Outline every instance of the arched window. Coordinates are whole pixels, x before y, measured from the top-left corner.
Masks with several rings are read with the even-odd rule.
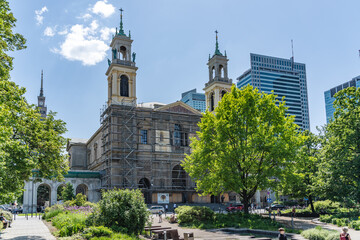
[[[120,48],[120,52],[119,50],[120,54],[120,59],[123,60],[127,60],[126,49],[126,47],[122,46]]]
[[[214,111],[214,93],[212,93],[214,92],[210,93],[210,111]]]
[[[219,65],[219,74],[220,78],[224,78],[224,69],[222,65]]]
[[[120,80],[120,96],[130,97],[129,96],[129,84],[128,77],[125,75],[121,75]]]
[[[213,66],[212,69],[212,79],[216,78],[215,77],[215,66]]]
[[[77,186],[76,191],[76,195],[80,193],[86,196],[87,196],[88,192],[88,188],[85,184],[81,184]]]
[[[143,189],[150,189],[151,187],[150,181],[146,178],[141,178],[138,185],[138,188]]]
[[[172,173],[172,188],[175,189],[186,189],[186,174],[184,170],[180,165],[177,165],[173,168]]]
[[[223,90],[222,89],[221,94],[222,99],[223,97],[227,92],[228,91]]]
[[[45,184],[41,184],[37,189],[37,208],[42,207],[42,206],[46,207],[50,206],[51,200],[50,191],[51,193],[51,188],[49,185]]]

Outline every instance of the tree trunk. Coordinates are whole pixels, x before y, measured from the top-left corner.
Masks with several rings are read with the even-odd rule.
[[[313,203],[312,195],[310,195],[309,198],[309,200],[311,208],[312,213],[315,213],[315,211]]]
[[[249,214],[249,199],[250,199],[248,195],[246,194],[245,193],[243,199],[244,203],[243,201],[244,207],[244,213]]]

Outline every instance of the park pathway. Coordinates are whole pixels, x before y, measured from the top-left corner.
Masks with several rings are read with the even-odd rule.
[[[15,221],[11,224],[11,228],[4,229],[1,233],[0,237],[1,239],[24,240],[55,240],[56,238],[51,234],[49,230],[43,222],[39,218],[33,217],[34,218],[29,217],[28,220],[23,216],[17,216]]]

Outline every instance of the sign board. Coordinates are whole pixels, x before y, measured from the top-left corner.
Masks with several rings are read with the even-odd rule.
[[[158,196],[158,200],[157,203],[162,204],[168,204],[169,202],[169,193],[158,193],[157,196]]]
[[[271,198],[267,198],[267,202],[270,202],[268,203],[272,202],[272,199]]]
[[[308,201],[308,198],[304,197],[304,200],[307,201]]]

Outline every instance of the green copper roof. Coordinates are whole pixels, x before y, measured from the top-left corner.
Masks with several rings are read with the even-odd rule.
[[[216,55],[223,56],[219,49],[218,38],[218,34],[217,36],[218,32],[217,30],[215,31],[216,35],[216,47],[214,55]]]

